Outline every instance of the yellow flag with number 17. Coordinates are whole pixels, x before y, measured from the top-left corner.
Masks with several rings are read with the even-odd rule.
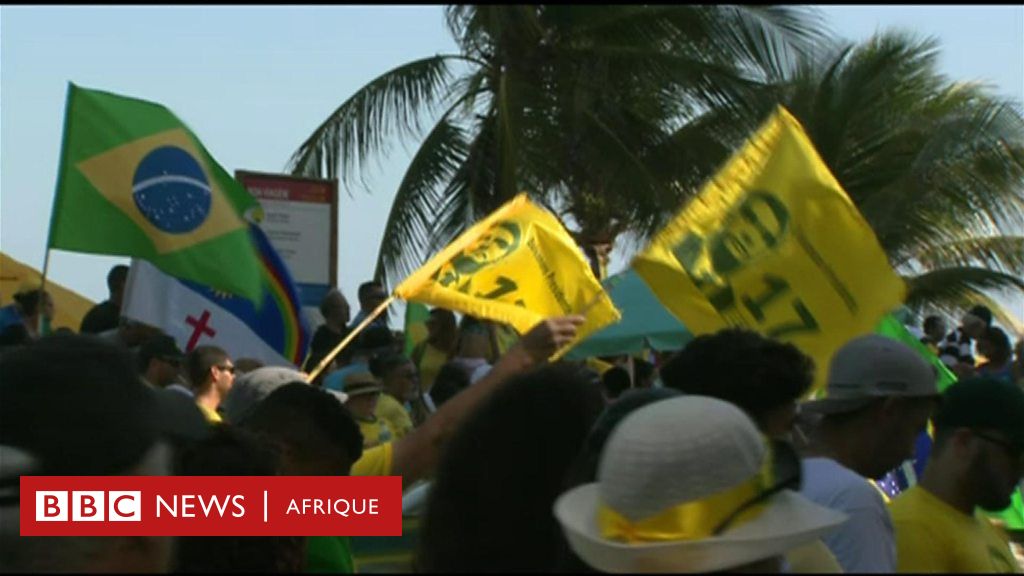
[[[647,249],[635,257],[632,265],[663,304],[696,335],[732,326],[751,329],[778,340],[791,342],[814,359],[817,367],[814,390],[824,385],[831,355],[849,339],[872,331],[884,314],[902,303],[906,285],[893,269],[872,230],[817,153],[798,121],[781,106],[683,210],[655,237]]]
[[[521,335],[545,318],[579,313],[587,320],[578,331],[577,341],[620,318],[620,314],[592,272],[582,253],[559,221],[548,211],[534,204],[521,194],[470,228],[396,288],[394,293],[405,300],[438,306],[512,325]]]

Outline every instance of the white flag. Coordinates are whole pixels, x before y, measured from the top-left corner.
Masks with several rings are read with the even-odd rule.
[[[218,294],[208,290],[204,292],[185,282],[165,274],[147,261],[133,259],[126,284],[122,314],[127,317],[160,328],[174,339],[186,353],[198,346],[211,345],[221,347],[236,361],[241,358],[252,358],[273,366],[294,366],[232,311],[241,299],[226,293]]]

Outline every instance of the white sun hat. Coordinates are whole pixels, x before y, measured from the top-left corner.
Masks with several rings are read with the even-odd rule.
[[[800,463],[794,452],[779,443],[769,445],[749,418],[733,404],[707,397],[687,396],[661,401],[642,408],[625,418],[611,435],[600,460],[597,482],[571,489],[556,500],[553,509],[575,554],[594,568],[608,572],[703,572],[727,569],[778,556],[795,547],[811,542],[842,524],[847,516],[813,503],[790,489],[799,485]]]

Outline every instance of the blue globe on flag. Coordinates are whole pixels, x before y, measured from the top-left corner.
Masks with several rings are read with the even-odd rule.
[[[208,217],[211,209],[212,197],[211,187],[198,161],[186,151],[174,146],[163,146],[148,153],[137,166],[133,178],[132,194],[136,206],[146,219],[161,231],[173,234],[184,234],[197,229]]]

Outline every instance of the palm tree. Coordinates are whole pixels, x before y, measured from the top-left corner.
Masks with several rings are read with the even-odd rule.
[[[1010,288],[1024,291],[1024,123],[1019,106],[997,98],[983,85],[950,81],[937,71],[938,42],[899,32],[885,32],[861,44],[838,47],[818,59],[805,61],[796,80],[781,87],[782,94],[761,103],[759,113],[763,115],[780,99],[803,124],[819,152],[875,232],[895,269],[904,275],[909,287],[907,306],[919,310],[928,303],[947,312],[973,301],[988,301],[985,290]]]
[[[753,6],[533,6],[454,6],[444,9],[448,27],[458,43],[460,53],[431,56],[397,67],[367,84],[336,109],[295,152],[287,169],[296,174],[354,181],[367,160],[383,153],[396,138],[423,138],[396,193],[379,251],[376,278],[402,279],[471,223],[523,190],[575,226],[581,246],[610,243],[625,230],[648,235],[727,157],[736,119],[754,114],[748,103],[758,102],[766,86],[787,77],[800,57],[807,57],[820,38],[817,13],[805,7]],[[437,119],[428,131],[421,124],[427,116]]]

